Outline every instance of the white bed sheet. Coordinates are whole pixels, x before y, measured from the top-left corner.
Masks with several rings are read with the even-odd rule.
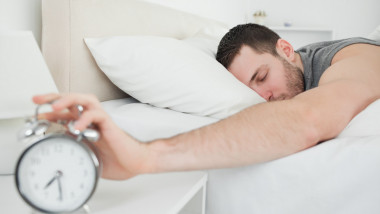
[[[249,166],[227,169],[209,170],[209,179],[207,191],[207,204],[206,209],[208,214],[253,213],[287,213],[291,214],[318,213],[346,213],[380,213],[380,100],[378,100],[354,118],[338,137],[296,154],[273,161]],[[218,121],[216,119],[191,115],[158,108],[140,103],[128,97],[128,99],[110,101],[103,103],[105,109],[119,126],[136,138],[145,141],[163,137],[168,137]]]

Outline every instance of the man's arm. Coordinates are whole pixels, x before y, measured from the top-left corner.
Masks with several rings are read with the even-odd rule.
[[[166,171],[229,167],[251,164],[275,159],[292,154],[310,147],[321,141],[327,140],[335,137],[344,129],[351,119],[371,103],[380,97],[380,67],[361,64],[366,62],[361,59],[347,59],[335,64],[326,71],[318,87],[303,93],[289,100],[259,104],[248,108],[239,113],[219,122],[203,128],[168,139],[154,141],[148,146],[153,154],[151,161],[154,165],[153,169],[157,172]]]

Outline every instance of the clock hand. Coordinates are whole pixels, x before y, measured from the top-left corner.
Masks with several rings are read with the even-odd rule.
[[[52,179],[45,185],[44,189],[48,188],[56,179],[62,176],[62,172],[59,170],[58,170]]]
[[[62,189],[61,184],[60,177],[57,178],[58,183],[59,193],[59,200],[62,201],[63,200],[62,193]]]
[[[56,174],[45,186],[44,189],[48,188],[57,178]]]
[[[59,200],[61,201],[63,200],[62,191],[61,181],[60,179],[63,174],[61,171],[57,171],[56,176],[58,182],[59,194]]]

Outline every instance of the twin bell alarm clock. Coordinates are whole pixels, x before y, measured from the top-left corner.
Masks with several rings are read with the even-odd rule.
[[[25,126],[20,133],[20,140],[27,143],[27,147],[20,156],[17,162],[15,172],[15,181],[18,192],[25,202],[31,206],[35,211],[45,213],[68,213],[77,211],[84,207],[96,189],[97,183],[101,173],[101,163],[96,154],[95,146],[91,145],[99,139],[99,133],[94,129],[89,128],[83,131],[74,130],[74,121],[55,123],[45,120],[38,120],[40,106],[36,108],[36,113],[34,118],[26,122]],[[77,104],[78,116],[83,112],[83,107]],[[53,126],[60,127],[60,129],[49,131]]]

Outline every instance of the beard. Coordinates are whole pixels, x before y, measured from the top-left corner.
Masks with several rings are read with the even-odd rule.
[[[280,56],[280,60],[284,66],[286,83],[287,89],[287,93],[280,94],[277,98],[273,99],[276,100],[283,100],[292,98],[297,95],[303,92],[304,90],[304,77],[303,73],[301,69],[291,64],[286,60]]]

